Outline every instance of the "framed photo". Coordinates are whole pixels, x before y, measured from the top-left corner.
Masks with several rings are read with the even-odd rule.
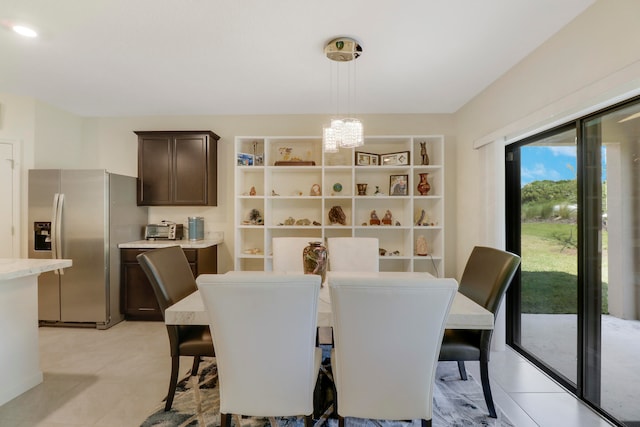
[[[384,166],[401,166],[410,164],[410,151],[401,152],[384,154],[380,156],[381,164]]]
[[[254,164],[254,157],[252,154],[244,153],[237,153],[237,165],[240,166],[253,166]]]
[[[390,175],[389,195],[394,196],[408,196],[408,175]]]
[[[355,151],[355,166],[362,166],[379,165],[379,155],[372,153],[370,153]]]

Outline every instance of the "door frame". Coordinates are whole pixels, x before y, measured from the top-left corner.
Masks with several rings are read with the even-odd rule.
[[[11,222],[10,226],[13,228],[12,237],[12,257],[16,258],[20,258],[22,253],[21,236],[22,225],[20,220],[21,216],[20,214],[22,209],[21,195],[22,157],[22,146],[21,141],[4,138],[0,138],[0,144],[7,144],[11,146],[12,156],[11,160],[12,166],[12,186],[11,190],[12,198],[12,211],[10,220]]]

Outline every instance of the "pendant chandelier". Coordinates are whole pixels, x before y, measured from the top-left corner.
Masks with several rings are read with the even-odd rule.
[[[341,95],[347,99],[347,113],[351,113],[350,109],[355,99],[355,60],[362,54],[362,47],[353,38],[341,37],[330,41],[325,47],[324,52],[328,59],[333,61],[332,65],[331,92],[333,97],[334,91],[333,66],[335,65],[337,78],[335,84],[335,101],[337,105],[337,115],[340,115],[340,101]],[[325,152],[338,152],[339,148],[352,148],[362,146],[364,143],[362,123],[358,119],[351,117],[345,118],[335,118],[331,120],[330,126],[323,129],[323,144]],[[340,74],[341,68],[348,68],[346,81],[340,82]]]

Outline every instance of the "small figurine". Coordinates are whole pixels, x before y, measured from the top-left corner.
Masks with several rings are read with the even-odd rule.
[[[391,210],[386,210],[385,215],[384,215],[382,220],[382,224],[387,225],[391,225],[392,223],[392,213],[389,211]]]
[[[313,184],[311,187],[309,196],[321,196],[321,188],[319,184]]]
[[[420,142],[420,147],[421,147],[420,151],[421,155],[421,164],[424,165],[429,165],[429,157],[427,153],[426,146],[426,142]]]
[[[377,215],[376,210],[372,210],[370,214],[370,225],[380,225],[380,220]]]
[[[257,209],[252,209],[249,214],[249,218],[250,224],[255,225],[262,225],[263,223],[263,219],[259,210]]]
[[[256,191],[255,186],[252,186],[249,193],[250,196],[254,196],[256,195]]]
[[[380,192],[379,186],[376,186],[376,189],[374,193],[374,196],[384,196],[384,194],[381,190]]]

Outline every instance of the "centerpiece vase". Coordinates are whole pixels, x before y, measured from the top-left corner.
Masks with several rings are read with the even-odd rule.
[[[303,266],[305,274],[316,274],[321,276],[322,283],[324,283],[325,279],[328,261],[328,253],[326,247],[320,242],[309,242],[309,245],[303,249]]]
[[[427,179],[428,177],[428,173],[420,173],[419,175],[420,179],[418,185],[417,184],[417,189],[421,196],[422,195],[427,195],[431,188],[430,184],[429,184]]]

